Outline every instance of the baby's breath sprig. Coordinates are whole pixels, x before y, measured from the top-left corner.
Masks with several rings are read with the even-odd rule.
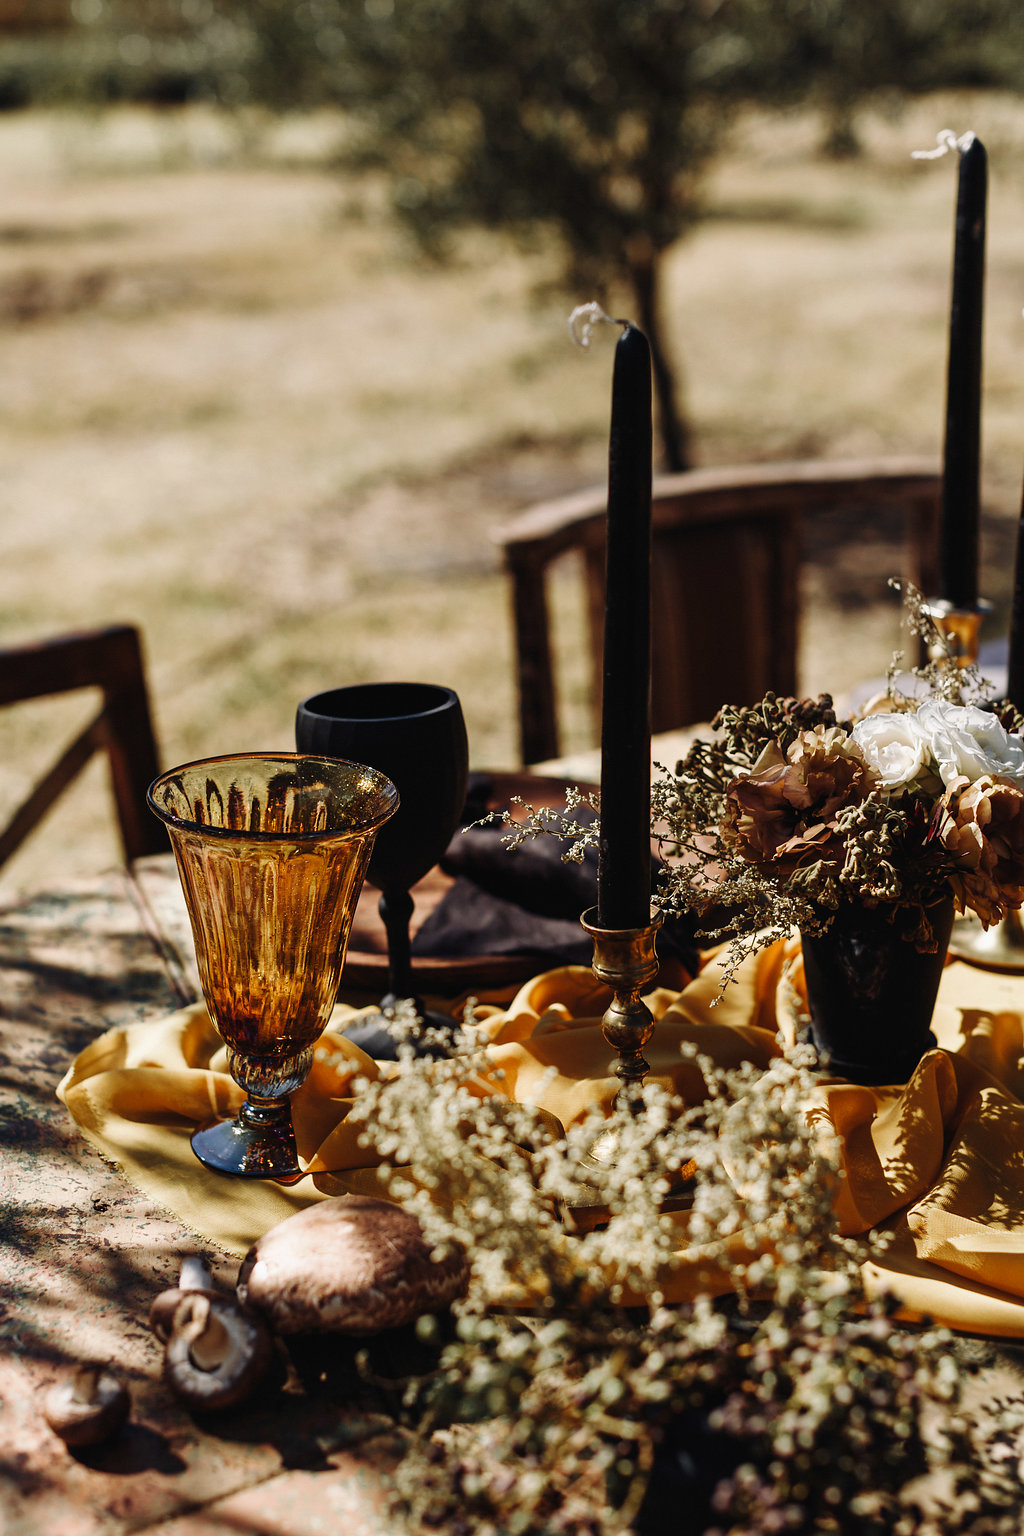
[[[920,639],[929,660],[906,669],[904,652],[895,652],[887,671],[887,691],[891,700],[899,707],[912,707],[921,691],[955,704],[986,702],[994,692],[994,684],[982,676],[977,661],[957,656],[951,636],[941,627],[934,609],[910,580],[890,578],[887,585],[901,594],[903,606],[903,622],[908,634]],[[901,679],[908,675],[922,686],[909,695],[902,685]]]
[[[363,1111],[368,1136],[400,1173],[407,1197],[438,1247],[459,1241],[472,1259],[472,1282],[446,1337],[431,1318],[420,1329],[436,1348],[436,1370],[407,1383],[402,1430],[407,1450],[392,1485],[396,1530],[443,1530],[450,1536],[604,1536],[664,1529],[659,1477],[672,1464],[689,1468],[687,1491],[668,1494],[671,1511],[685,1498],[687,1530],[702,1536],[786,1531],[799,1536],[926,1536],[942,1527],[969,1536],[1018,1536],[1017,1460],[1024,1410],[1016,1397],[996,1404],[989,1434],[968,1433],[957,1406],[962,1381],[943,1330],[900,1331],[888,1305],[866,1303],[861,1286],[862,1244],[838,1235],[833,1207],[841,1169],[832,1129],[807,1110],[813,1084],[800,1050],[760,1072],[748,1067],[725,1073],[694,1049],[689,1052],[707,1091],[700,1104],[686,1105],[657,1083],[645,1085],[644,1113],[611,1121],[617,1156],[586,1173],[610,1211],[606,1226],[579,1237],[568,1232],[558,1213],[580,1188],[580,1147],[593,1142],[594,1122],[573,1127],[566,1138],[539,1135],[534,1110],[481,1094],[486,1057],[471,1046],[447,1063],[404,1058],[389,1082],[369,1086]],[[666,1215],[662,1203],[685,1155],[693,1192],[690,1211]],[[666,1301],[680,1248],[698,1279],[689,1301]],[[943,1474],[952,1490],[947,1509],[926,1506],[921,1491],[930,1473]]]
[[[512,853],[525,842],[538,837],[552,836],[565,844],[562,855],[563,862],[582,863],[587,850],[598,846],[599,824],[594,817],[579,818],[576,814],[582,807],[599,813],[601,800],[596,790],[584,791],[572,785],[566,787],[564,809],[546,806],[537,807],[517,795],[512,797],[509,806],[491,813],[476,825],[493,825],[496,819],[508,829],[502,841],[508,851]]]

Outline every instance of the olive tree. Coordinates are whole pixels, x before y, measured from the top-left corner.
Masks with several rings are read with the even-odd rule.
[[[349,112],[357,130],[346,151],[348,161],[387,171],[395,207],[426,249],[442,256],[454,231],[471,224],[503,229],[527,242],[543,232],[557,243],[565,285],[578,296],[602,300],[625,289],[633,318],[650,337],[664,464],[671,469],[687,467],[689,451],[662,323],[661,257],[700,217],[703,181],[732,115],[766,77],[757,36],[758,6],[747,0],[447,0],[249,0],[243,10],[252,36],[244,83],[253,98],[283,106],[333,101]]]

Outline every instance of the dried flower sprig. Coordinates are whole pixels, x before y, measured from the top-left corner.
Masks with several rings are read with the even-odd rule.
[[[510,807],[491,813],[477,825],[485,825],[499,819],[509,830],[502,840],[507,850],[512,853],[525,842],[537,837],[552,836],[564,843],[563,860],[567,862],[582,863],[587,849],[597,846],[598,824],[593,817],[580,817],[577,813],[582,809],[600,812],[600,798],[598,792],[593,790],[583,791],[574,786],[566,786],[565,809],[545,806],[538,807],[518,796],[511,797]]]
[[[905,653],[896,651],[887,670],[887,691],[889,699],[902,708],[911,708],[923,692],[955,704],[979,704],[988,700],[995,691],[993,682],[983,676],[976,661],[957,656],[952,637],[941,625],[934,608],[911,581],[899,578],[890,578],[887,585],[901,595],[903,624],[909,636],[918,638],[928,659],[907,669]],[[902,686],[903,679],[909,675],[916,685],[909,695]]]

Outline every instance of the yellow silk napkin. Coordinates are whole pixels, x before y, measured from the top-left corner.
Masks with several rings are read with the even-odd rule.
[[[834,1128],[841,1139],[844,1175],[837,1206],[842,1231],[852,1234],[881,1229],[892,1236],[864,1268],[869,1293],[895,1292],[907,1316],[929,1315],[957,1329],[1024,1337],[1024,981],[953,963],[945,971],[933,1025],[939,1042],[905,1086],[870,1088],[822,1078],[806,1111]],[[375,1079],[390,1066],[373,1061],[340,1034],[355,1014],[339,1008],[317,1048],[313,1071],[292,1102],[299,1156],[309,1175],[293,1187],[224,1178],[206,1170],[194,1159],[188,1139],[194,1126],[214,1114],[234,1112],[243,1097],[224,1069],[223,1047],[203,1004],[165,1018],[110,1030],[79,1054],[57,1091],[85,1136],[140,1188],[203,1237],[240,1256],[259,1235],[296,1210],[330,1194],[383,1192],[373,1153],[359,1144],[359,1124],[348,1118],[357,1077]],[[538,1104],[569,1126],[594,1105],[608,1106],[618,1085],[598,1022],[611,996],[586,967],[565,967],[531,979],[508,1005],[484,1004],[478,1014],[488,1041],[488,1067],[476,1089]],[[795,1027],[802,983],[798,946],[778,945],[745,964],[717,1007],[719,972],[714,960],[681,991],[660,988],[648,998],[658,1025],[646,1053],[654,1076],[692,1103],[704,1095],[700,1070],[679,1051],[689,1041],[720,1065],[767,1064]],[[670,1299],[682,1300],[709,1283],[708,1257],[687,1244],[685,1215],[672,1218],[680,1236],[677,1262],[664,1287]]]

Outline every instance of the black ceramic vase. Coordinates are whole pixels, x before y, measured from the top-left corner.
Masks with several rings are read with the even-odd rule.
[[[953,900],[951,895],[927,909],[938,948],[932,953],[920,953],[910,936],[918,926],[919,908],[848,903],[841,906],[828,930],[820,935],[801,934],[804,971],[810,1017],[810,1036],[823,1068],[833,1075],[866,1085],[906,1083],[924,1053],[936,1045],[931,1023],[954,918]]]

